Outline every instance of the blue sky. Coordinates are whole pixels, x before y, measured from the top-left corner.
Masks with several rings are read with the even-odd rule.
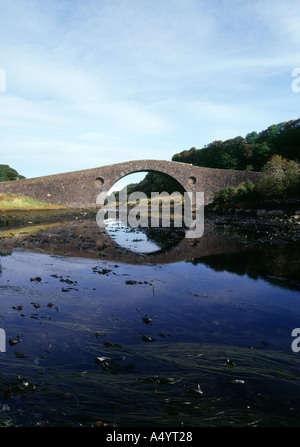
[[[6,78],[5,92],[0,93],[0,163],[9,165],[28,178],[37,176],[90,168],[128,160],[153,158],[170,160],[175,153],[194,147],[200,148],[216,139],[222,140],[260,130],[278,122],[300,118],[300,93],[292,90],[292,71],[300,65],[300,4],[299,0],[59,0],[0,0],[0,69],[4,70]]]

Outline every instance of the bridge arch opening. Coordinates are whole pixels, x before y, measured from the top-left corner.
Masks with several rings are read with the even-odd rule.
[[[119,178],[110,189],[108,195],[112,193],[118,194],[121,189],[127,187],[127,191],[128,195],[133,192],[139,191],[145,193],[150,200],[151,194],[153,192],[159,192],[157,193],[166,192],[170,194],[174,192],[179,192],[182,196],[186,190],[180,182],[170,175],[165,173],[158,170],[145,170],[143,171],[138,171],[126,174]]]
[[[158,170],[145,170],[127,174],[121,177],[110,189],[107,195],[107,202],[112,194],[114,195],[115,203],[119,206],[125,196],[124,189],[127,196],[127,203],[129,206],[129,212],[138,204],[132,201],[132,197],[137,193],[143,193],[148,200],[151,199],[151,193],[167,193],[170,199],[158,198],[159,204],[155,211],[160,215],[162,207],[162,200],[167,200],[171,206],[170,211],[170,226],[164,229],[160,219],[153,229],[152,222],[153,212],[150,204],[149,209],[150,214],[147,213],[148,225],[140,225],[133,227],[128,226],[127,215],[124,222],[122,219],[122,214],[117,213],[116,218],[106,219],[106,231],[109,237],[118,245],[126,249],[137,253],[150,254],[164,252],[179,244],[186,234],[181,225],[179,228],[174,223],[174,214],[178,207],[175,208],[175,201],[181,207],[180,215],[182,215],[182,205],[185,189],[181,183],[171,176]],[[143,204],[142,209],[144,207],[146,202],[142,199]],[[142,217],[138,216],[137,222]]]

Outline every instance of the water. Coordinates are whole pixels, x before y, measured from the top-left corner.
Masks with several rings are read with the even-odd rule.
[[[135,240],[135,253],[131,254],[133,239],[128,240],[128,229],[114,226],[107,230],[118,239],[113,251],[106,233],[99,230],[92,221],[42,229],[38,234],[2,241],[0,288],[0,326],[6,332],[6,352],[0,353],[0,426],[90,426],[101,423],[117,427],[132,426],[136,427],[299,426],[300,406],[300,353],[293,352],[291,331],[300,326],[298,256],[294,245],[245,245],[207,230],[202,242],[186,241],[181,231],[131,232],[135,239],[142,239],[140,247]]]
[[[119,221],[112,219],[107,219],[106,222],[107,228],[107,232],[111,239],[115,241],[118,245],[132,251],[136,253],[151,253],[160,251],[160,246],[149,239],[145,233],[138,228],[131,228],[125,224]]]

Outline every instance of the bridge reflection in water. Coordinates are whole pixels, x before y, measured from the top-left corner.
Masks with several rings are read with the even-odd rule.
[[[236,240],[217,234],[214,225],[209,223],[205,224],[204,235],[198,239],[190,239],[185,237],[185,232],[183,228],[155,228],[131,229],[121,224],[116,225],[109,221],[107,228],[99,228],[94,219],[79,221],[75,220],[49,226],[39,226],[40,230],[33,234],[21,234],[21,236],[8,238],[1,241],[2,250],[10,250],[18,248],[60,256],[79,257],[132,264],[151,263],[171,263],[183,261],[192,261],[197,258],[213,255],[237,252],[245,249],[244,245]]]

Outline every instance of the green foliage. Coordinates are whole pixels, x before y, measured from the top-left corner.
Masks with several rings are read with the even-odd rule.
[[[32,198],[17,194],[11,194],[13,193],[5,194],[1,193],[0,198],[1,210],[13,210],[20,209],[24,210],[39,209],[59,209],[64,208],[63,206],[55,205],[48,204],[36,201]]]
[[[280,155],[285,158],[291,160],[300,160],[300,117],[299,119],[272,125],[266,129],[259,133],[255,132],[248,133],[245,138],[239,136],[235,138],[224,141],[214,141],[200,149],[193,148],[174,155],[171,159],[174,161],[190,163],[196,166],[201,166],[214,168],[244,170],[262,171],[266,163],[275,155]]]
[[[222,188],[220,191],[215,194],[215,198],[214,203],[220,204],[229,202],[232,203],[242,202],[251,199],[249,198],[254,198],[255,194],[255,185],[250,181],[246,181],[248,182],[243,182],[237,186],[231,186],[226,188]]]
[[[9,181],[13,181],[13,180],[25,178],[24,176],[19,175],[17,171],[8,165],[1,164],[0,167],[0,182]]]
[[[259,133],[255,131],[248,133],[244,138],[240,136],[224,141],[218,140],[211,142],[200,150],[193,147],[189,150],[185,150],[173,156],[171,160],[206,167],[224,169],[242,170],[264,172],[266,176],[257,188],[252,188],[249,184],[224,191],[218,196],[218,200],[224,200],[227,196],[234,200],[241,200],[243,196],[253,197],[286,194],[296,196],[299,192],[299,182],[295,180],[292,167],[286,161],[300,161],[300,119],[293,120],[272,125]],[[171,193],[176,190],[182,192],[179,185],[174,185],[170,177],[150,172],[143,181],[132,190],[144,191],[149,198],[152,191],[165,191]],[[281,167],[285,174],[284,180],[280,183],[272,177],[269,163],[275,155],[280,156],[287,167]],[[293,180],[290,185],[291,176]]]
[[[281,198],[282,197],[299,197],[300,188],[300,166],[298,162],[286,159],[279,155],[274,155],[266,164],[263,171],[263,176],[256,188],[258,192],[268,198],[275,197]]]
[[[127,191],[126,190],[127,194],[127,197],[131,194],[137,185],[136,183],[134,183],[126,185]],[[116,202],[119,202],[120,192],[122,191],[115,191],[112,193],[115,197]],[[124,186],[123,190],[125,188]]]
[[[214,204],[222,204],[226,203],[235,204],[239,202],[253,202],[258,200],[279,199],[290,199],[299,198],[300,190],[300,166],[298,162],[286,159],[279,155],[274,155],[264,166],[261,180],[255,185],[251,181],[244,182],[235,187],[231,186],[220,190],[220,191],[215,194]]]
[[[177,191],[183,194],[184,191],[180,183],[178,183],[175,179],[164,173],[148,172],[144,179],[137,185],[133,188],[132,188],[130,192],[139,191],[144,192],[149,199],[151,196],[151,192],[166,192],[170,194]]]
[[[254,144],[257,140],[258,136],[257,132],[253,131],[253,132],[247,134],[245,138],[246,142],[246,143],[250,144]]]

